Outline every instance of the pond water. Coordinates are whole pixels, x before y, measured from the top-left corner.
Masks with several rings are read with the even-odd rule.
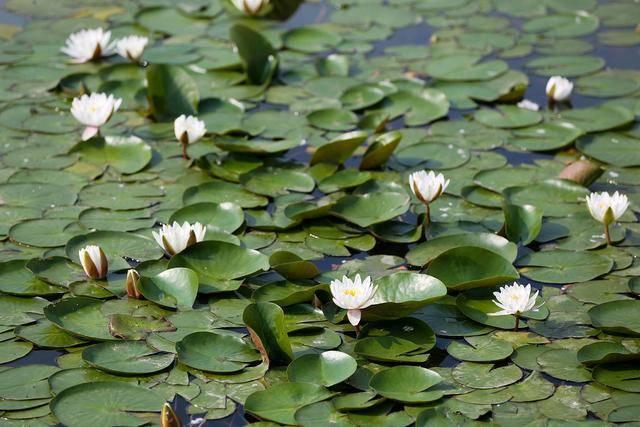
[[[15,367],[50,365],[76,372],[57,383],[54,404],[33,402],[40,392],[13,395],[0,385],[0,425],[81,424],[91,417],[70,398],[71,387],[116,379],[100,377],[106,372],[155,392],[146,402],[174,397],[173,407],[184,425],[238,426],[261,420],[309,425],[449,425],[482,422],[504,425],[585,422],[639,422],[640,336],[637,215],[640,156],[640,70],[639,4],[634,1],[565,0],[557,2],[466,0],[331,1],[305,2],[284,22],[247,20],[215,1],[192,0],[177,8],[169,1],[61,2],[58,14],[41,1],[0,0],[0,36],[8,41],[1,49],[0,90],[1,199],[0,304],[10,313],[0,323],[0,375]],[[120,37],[134,32],[151,36],[143,67],[118,59],[71,65],[57,51],[70,32],[103,25]],[[326,291],[329,281],[359,272],[394,288],[364,322],[358,338]],[[276,390],[276,401],[264,394],[244,409],[250,391],[295,384],[295,362],[287,361],[286,348],[296,359],[336,349],[358,360],[358,371],[330,384],[321,382],[344,366],[299,363],[337,396],[354,399],[339,409],[324,387]],[[79,140],[81,129],[67,112],[72,98],[84,92],[112,91],[125,102],[102,132],[121,141]],[[169,261],[151,239],[151,231],[172,220],[211,221],[206,239]],[[513,331],[514,316],[495,316],[490,291],[515,279],[540,291],[537,309],[524,315],[524,330]],[[591,218],[583,201],[589,190],[626,192],[632,207],[610,228],[614,245],[607,246],[601,224]],[[423,238],[424,207],[409,193],[408,174],[423,168],[441,171],[452,183],[431,209],[432,222]],[[187,148],[193,163],[184,162],[173,136],[172,118],[191,109],[203,118],[211,135]],[[255,375],[260,357],[249,341],[200,346],[184,338],[198,332],[241,340],[250,321],[273,361],[267,374]],[[90,242],[104,246],[112,267],[106,280],[87,280],[79,266],[78,249]],[[545,88],[550,74],[566,75],[576,84],[569,103],[548,103]],[[605,173],[575,182],[554,179],[569,162],[589,158]],[[401,143],[371,168],[361,166],[377,133],[392,137],[400,131]],[[191,279],[158,279],[164,270],[193,268],[198,292],[184,308],[175,301],[186,296],[174,287]],[[334,147],[318,161],[319,148],[357,127],[369,133],[352,151]],[[136,305],[124,295],[127,266],[139,269],[147,304]],[[136,409],[121,403],[97,408],[95,413],[124,410],[142,413],[141,419],[158,422],[147,402]],[[280,58],[276,73],[255,49],[267,40]],[[250,33],[235,37],[249,52],[230,50],[228,29],[239,22]],[[284,150],[250,147],[244,137],[273,144],[296,139]],[[432,275],[448,296],[416,296],[436,285],[424,283],[425,274]],[[380,374],[399,365],[412,367],[409,375],[390,378]],[[539,104],[539,114],[513,106],[521,97]],[[413,389],[427,375],[439,376],[441,383]],[[234,364],[230,370],[204,369],[213,360]],[[245,309],[250,300],[257,302],[253,322]],[[145,324],[113,326],[116,317]],[[243,347],[231,355],[217,349],[234,345]],[[311,286],[322,311],[309,304]],[[253,59],[261,69],[256,81],[251,76]],[[77,308],[64,309],[64,298],[76,300]],[[287,409],[277,414],[279,392]],[[189,106],[192,85],[200,98]],[[37,380],[23,373],[25,387]],[[374,393],[361,402],[355,393]],[[166,331],[151,320],[170,323]],[[136,347],[146,341],[148,355]],[[14,36],[12,26],[26,28]],[[341,58],[325,61],[335,51]]]

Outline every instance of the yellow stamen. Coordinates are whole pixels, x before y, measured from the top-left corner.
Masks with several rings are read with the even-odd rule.
[[[349,295],[353,297],[355,297],[357,293],[358,292],[354,289],[347,289],[342,292],[346,295]]]

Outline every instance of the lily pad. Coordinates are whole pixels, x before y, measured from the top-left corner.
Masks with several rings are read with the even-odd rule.
[[[118,341],[116,342],[106,342],[87,347],[82,353],[83,360],[92,366],[107,372],[120,374],[137,375],[148,374],[160,371],[166,368],[172,364],[175,356],[171,353],[160,353],[148,346],[145,342],[137,341]]]
[[[137,385],[118,382],[96,382],[94,383],[80,384],[66,389],[56,396],[51,403],[51,410],[58,420],[68,426],[82,426],[89,425],[98,426],[110,426],[114,425],[133,426],[145,424],[144,420],[134,414],[142,412],[158,412],[164,403],[163,397],[154,391]]]
[[[240,283],[236,280],[261,270],[265,270],[269,268],[268,258],[264,255],[257,251],[240,247],[230,243],[217,241],[204,241],[189,247],[172,258],[169,264],[169,268],[184,267],[195,271],[198,277],[201,292],[217,292],[236,289]]]
[[[228,335],[224,335],[208,332],[197,332],[188,335],[176,344],[178,359],[181,363],[194,368],[210,372],[227,373],[240,371],[250,363],[259,361],[260,357],[259,353],[248,345],[242,339]]]
[[[356,371],[357,365],[356,360],[347,354],[337,351],[327,351],[319,354],[310,354],[304,355],[294,360],[287,369],[287,375],[290,381],[294,382],[319,384],[328,387],[335,385],[347,379]]]

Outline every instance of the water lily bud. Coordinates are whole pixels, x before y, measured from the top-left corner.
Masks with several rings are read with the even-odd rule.
[[[165,402],[162,408],[161,415],[161,427],[181,427],[182,425],[180,421],[170,404]]]
[[[138,291],[138,287],[140,280],[140,276],[138,272],[133,269],[129,269],[127,272],[125,287],[127,294],[128,298],[142,299],[142,294]]]
[[[432,171],[427,172],[423,170],[411,174],[409,178],[411,190],[417,198],[425,204],[429,204],[438,198],[444,191],[447,187],[450,181],[441,174],[436,174]]]
[[[367,276],[363,281],[358,273],[353,280],[344,275],[342,280],[333,280],[330,285],[330,288],[334,303],[339,307],[347,310],[347,316],[349,321],[353,326],[357,326],[361,319],[361,310],[373,304],[373,298],[378,288],[372,284],[371,277]]]
[[[106,277],[108,269],[108,261],[106,256],[100,247],[95,245],[89,245],[79,250],[79,259],[86,275],[92,279],[102,279]]]
[[[186,116],[183,114],[174,121],[174,132],[177,139],[180,142],[184,145],[194,143],[200,139],[206,132],[205,123],[193,116]]]
[[[531,310],[538,310],[535,306],[536,301],[539,291],[537,291],[531,296],[531,284],[524,286],[514,282],[513,285],[501,287],[499,291],[493,293],[496,299],[493,302],[502,310],[488,314],[493,316],[506,315],[518,315]]]
[[[253,16],[258,14],[262,9],[268,5],[269,0],[231,0],[234,6],[243,13],[248,16]]]
[[[629,202],[627,196],[616,191],[612,196],[608,192],[596,193],[591,193],[586,199],[589,211],[594,219],[607,225],[608,225],[617,220],[623,215],[629,206]]]
[[[147,37],[132,35],[118,40],[116,43],[116,50],[118,54],[122,57],[130,60],[137,63],[140,59],[149,40]]]
[[[203,240],[206,232],[206,227],[197,222],[193,225],[185,222],[181,225],[175,221],[172,225],[164,224],[159,232],[153,231],[152,234],[157,243],[161,246],[168,255],[172,256],[182,251],[195,243]]]
[[[107,56],[113,53],[109,43],[111,35],[111,31],[105,31],[100,27],[95,29],[85,29],[72,34],[66,39],[65,46],[61,48],[61,51],[72,58],[71,62],[76,63],[84,63],[89,61],[98,59],[104,56]]]
[[[567,100],[570,96],[572,92],[574,86],[572,82],[565,78],[560,76],[552,76],[548,81],[546,87],[546,93],[548,98],[559,102]]]
[[[86,126],[81,137],[83,141],[87,140],[99,133],[100,127],[107,123],[115,111],[117,111],[122,102],[122,99],[114,98],[114,96],[103,93],[93,93],[90,95],[84,94],[79,98],[74,98],[72,103],[71,114],[82,124]]]

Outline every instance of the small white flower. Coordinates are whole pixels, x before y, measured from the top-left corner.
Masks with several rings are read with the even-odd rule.
[[[425,170],[411,173],[409,180],[411,189],[415,196],[425,204],[429,204],[438,198],[445,190],[449,184],[450,180],[445,178],[441,173],[436,175],[432,170],[427,173]]]
[[[596,193],[591,193],[586,199],[588,208],[593,218],[607,225],[619,219],[625,212],[629,206],[629,202],[627,196],[616,191],[612,196],[608,192]]]
[[[183,144],[188,144],[193,143],[200,139],[206,132],[205,123],[194,116],[186,116],[183,114],[174,121],[174,132],[177,139]]]
[[[86,126],[82,136],[82,141],[87,140],[99,133],[99,127],[105,124],[118,109],[123,99],[117,99],[112,95],[107,95],[104,93],[93,93],[90,95],[84,94],[79,98],[74,98],[72,103],[71,112],[74,117],[82,124]]]
[[[549,98],[555,101],[563,101],[567,100],[570,96],[572,92],[574,86],[572,82],[565,78],[560,76],[552,76],[548,81],[546,87],[546,93]]]
[[[246,15],[253,16],[259,13],[269,2],[269,0],[231,0],[235,7]]]
[[[373,303],[373,298],[377,290],[377,286],[373,286],[371,279],[368,275],[363,281],[358,273],[353,281],[345,275],[342,280],[333,280],[330,285],[330,289],[333,297],[333,302],[339,307],[347,310],[347,316],[350,323],[355,326],[359,324],[361,317],[361,310],[369,306]]]
[[[531,296],[531,284],[524,286],[514,282],[513,285],[501,287],[499,292],[492,292],[497,299],[492,301],[503,310],[493,313],[488,314],[494,316],[505,315],[515,315],[517,316],[523,313],[534,309],[538,294],[538,290]]]
[[[539,106],[538,104],[534,102],[527,99],[524,99],[518,103],[517,104],[518,108],[525,109],[533,111],[538,111],[540,107]]]
[[[93,245],[89,245],[81,249],[80,249],[78,253],[81,264],[85,273],[89,278],[96,279],[102,279],[107,276],[108,266],[108,261],[105,254],[99,246]]]
[[[152,233],[155,240],[165,251],[170,257],[186,249],[187,247],[203,240],[206,232],[206,227],[197,222],[193,225],[185,222],[181,225],[174,221],[172,225],[164,224],[161,230],[157,232],[153,231]]]
[[[134,62],[138,62],[142,55],[145,48],[149,41],[147,37],[139,36],[135,35],[131,35],[118,40],[116,43],[116,50],[118,54],[122,57],[130,60]]]
[[[109,43],[111,35],[111,31],[106,31],[100,28],[94,29],[84,29],[70,35],[65,42],[65,46],[61,48],[61,51],[72,58],[71,62],[76,63],[84,63],[93,60],[99,59],[100,57],[107,56],[113,53]]]

